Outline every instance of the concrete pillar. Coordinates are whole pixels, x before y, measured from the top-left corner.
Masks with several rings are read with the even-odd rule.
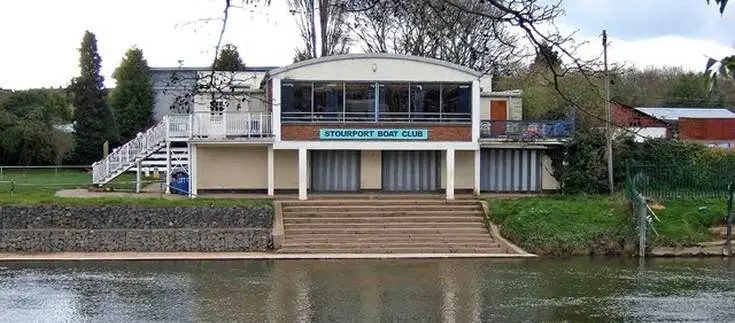
[[[271,113],[270,118],[271,126],[270,128],[276,142],[281,141],[281,80],[278,78],[273,78],[271,81],[272,88],[271,86]]]
[[[299,196],[299,200],[307,200],[307,180],[308,176],[307,169],[307,149],[298,149],[298,175],[299,179],[298,184]]]
[[[274,194],[275,179],[274,174],[275,169],[274,168],[274,150],[272,145],[267,146],[267,176],[268,188],[267,192],[268,196],[273,196]]]
[[[166,147],[166,169],[165,173],[166,173],[164,186],[165,184],[165,193],[170,195],[171,191],[170,184],[172,179],[171,154],[171,142],[167,140]]]
[[[475,195],[479,195],[481,192],[481,149],[480,151],[479,149],[474,151],[474,188],[473,190]]]
[[[488,109],[491,107],[482,107],[480,103],[481,101],[481,97],[480,93],[481,91],[479,81],[473,81],[472,86],[472,114],[471,112],[472,120],[472,143],[478,143],[480,136],[480,121],[481,109],[485,108]],[[487,93],[491,91],[491,89],[486,89]]]
[[[455,149],[447,149],[446,152],[446,197],[448,200],[452,200],[456,197],[454,195],[455,183]]]
[[[189,156],[189,195],[192,199],[198,195],[197,182],[197,178],[198,174],[197,169],[198,160],[197,153],[197,146],[190,143],[189,146],[190,153]]]
[[[140,193],[141,191],[141,181],[142,177],[141,174],[142,170],[142,166],[141,161],[138,161],[136,164],[137,171],[136,172],[135,193]]]

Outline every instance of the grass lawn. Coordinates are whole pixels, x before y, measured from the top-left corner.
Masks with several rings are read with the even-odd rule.
[[[596,253],[623,253],[628,245],[632,245],[636,234],[635,224],[630,222],[626,199],[621,196],[610,197],[604,196],[551,196],[547,197],[532,197],[514,200],[489,200],[491,221],[501,225],[503,234],[523,248],[541,254],[587,254],[592,249]],[[654,226],[659,234],[658,238],[652,232],[650,236],[653,246],[669,246],[690,245],[716,239],[709,231],[709,227],[723,222],[727,202],[722,199],[699,199],[697,200],[675,200],[663,202],[665,209],[655,211],[661,222],[655,222]]]
[[[87,188],[92,186],[91,175],[81,170],[60,170],[56,171],[52,169],[14,170],[4,169],[0,178],[0,205],[17,204],[35,205],[40,204],[85,205],[122,205],[169,206],[236,206],[270,207],[273,203],[269,200],[208,199],[204,198],[190,199],[136,198],[111,197],[97,198],[62,198],[54,196],[57,190],[66,189]],[[110,187],[117,191],[132,191],[134,187],[135,173],[127,173],[118,177],[104,187]],[[9,182],[15,181],[14,186]],[[154,181],[149,178],[143,180]]]

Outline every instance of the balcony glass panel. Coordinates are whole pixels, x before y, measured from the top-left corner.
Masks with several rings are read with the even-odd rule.
[[[440,84],[419,84],[413,83],[411,86],[411,117],[413,121],[422,122],[427,122],[438,121],[440,112],[441,94],[441,88]]]
[[[470,85],[464,84],[442,84],[442,110],[443,116],[451,119],[462,120],[469,119],[471,115],[471,89]]]
[[[375,83],[345,83],[345,121],[374,121],[375,105]]]
[[[384,121],[409,121],[409,84],[405,83],[399,84],[379,84],[379,120]]]
[[[314,83],[314,117],[325,121],[337,121],[341,120],[343,114],[344,102],[343,83],[333,82],[329,83]]]
[[[281,90],[282,118],[284,120],[296,120],[310,117],[312,110],[312,83],[308,82],[283,82]]]

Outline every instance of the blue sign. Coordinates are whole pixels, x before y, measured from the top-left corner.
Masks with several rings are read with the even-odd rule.
[[[428,140],[428,129],[320,129],[320,139],[331,140]]]

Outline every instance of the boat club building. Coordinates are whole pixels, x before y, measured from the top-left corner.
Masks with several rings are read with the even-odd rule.
[[[161,115],[159,123],[143,135],[146,141],[136,140],[118,149],[126,155],[113,153],[94,165],[94,182],[101,185],[121,173],[142,165],[146,158],[155,154],[165,157],[166,165],[163,170],[169,178],[175,165],[171,150],[185,150],[190,196],[214,192],[257,192],[266,194],[297,193],[300,199],[306,199],[313,193],[368,192],[443,192],[449,200],[458,192],[479,194],[506,192],[528,193],[558,189],[558,184],[552,175],[551,162],[545,151],[559,145],[574,132],[574,119],[536,122],[522,120],[521,91],[493,92],[490,77],[464,67],[433,59],[389,54],[348,54],[308,60],[283,67],[257,71],[258,78],[248,78],[247,87],[230,84],[232,97],[213,99],[205,93],[197,95],[188,111]]]

